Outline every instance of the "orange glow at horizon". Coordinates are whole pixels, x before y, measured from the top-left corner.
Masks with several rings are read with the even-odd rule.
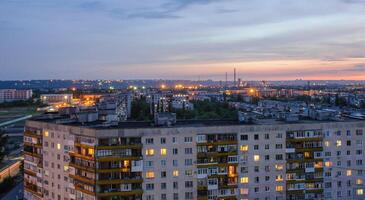
[[[236,62],[214,63],[181,64],[168,65],[172,67],[160,66],[152,66],[144,73],[159,76],[164,76],[169,77],[177,74],[183,77],[196,77],[198,74],[206,77],[216,77],[212,79],[224,80],[225,73],[229,72],[229,81],[233,73],[233,68],[237,68],[238,77],[247,80],[293,80],[297,79],[316,80],[365,80],[365,58],[349,58],[345,59],[332,61],[311,59],[276,60],[254,61]],[[164,73],[155,74],[157,70]]]

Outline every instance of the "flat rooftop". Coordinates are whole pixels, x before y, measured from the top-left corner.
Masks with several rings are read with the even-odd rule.
[[[154,128],[169,127],[167,126],[156,126],[153,121],[127,121],[116,123],[107,123],[104,121],[96,121],[83,123],[72,120],[67,116],[55,114],[46,114],[30,118],[29,120],[50,123],[72,126],[89,128],[94,129],[124,129],[147,128]],[[365,120],[354,119],[350,118],[345,118],[340,121],[333,121],[325,120],[327,121],[311,120],[301,120],[293,122],[280,121],[275,119],[259,119],[249,124],[241,123],[237,120],[177,120],[176,124],[171,125],[170,127],[194,127],[217,126],[231,126],[235,125],[239,126],[246,125],[269,125],[292,124],[303,124],[318,123],[341,122],[354,122],[365,121]]]

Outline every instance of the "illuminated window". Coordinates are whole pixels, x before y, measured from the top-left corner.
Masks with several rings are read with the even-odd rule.
[[[45,131],[44,134],[45,137],[48,137],[49,136],[49,132],[47,131]]]
[[[248,151],[248,145],[241,145],[240,148],[241,151],[244,152]]]
[[[88,154],[90,155],[94,155],[94,149],[90,148],[88,150]]]
[[[328,147],[330,146],[330,142],[329,141],[325,141],[325,146]]]
[[[363,195],[363,189],[357,189],[356,192],[357,195]]]
[[[283,181],[283,176],[281,175],[277,175],[276,177],[276,181]]]
[[[70,167],[65,165],[64,167],[64,171],[67,172],[69,168]]]
[[[260,160],[260,156],[258,155],[254,155],[254,161],[259,161]]]
[[[310,152],[304,152],[304,156],[305,158],[309,158],[310,156]]]
[[[247,177],[241,177],[241,178],[240,182],[243,183],[248,183],[249,182],[249,178]]]
[[[60,150],[61,148],[61,144],[58,143],[57,145],[57,149]]]
[[[153,171],[147,171],[146,174],[146,178],[151,179],[155,177],[155,175]]]
[[[279,191],[283,191],[283,186],[279,185],[277,186],[276,187],[276,191],[281,192]]]
[[[276,164],[275,166],[276,170],[283,170],[283,165],[279,164]]]
[[[326,161],[325,164],[326,167],[331,167],[332,166],[332,162],[330,161]]]
[[[356,180],[356,184],[359,185],[363,184],[363,180],[359,178]]]
[[[178,170],[174,170],[173,173],[173,174],[174,177],[178,177],[179,175],[179,171]]]
[[[231,165],[228,167],[228,177],[235,177],[236,175],[236,167]]]
[[[352,171],[351,170],[347,170],[346,173],[347,176],[352,176]]]
[[[243,195],[247,195],[249,190],[247,189],[249,188],[241,188],[240,190],[240,194]]]
[[[162,156],[166,156],[167,154],[167,149],[166,148],[162,148],[160,151]]]
[[[153,156],[154,154],[154,149],[146,149],[146,156]]]
[[[337,140],[336,142],[336,146],[339,147],[342,145],[342,141],[341,140]]]

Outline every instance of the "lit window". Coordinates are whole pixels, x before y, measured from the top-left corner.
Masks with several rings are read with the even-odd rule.
[[[259,161],[260,160],[260,156],[258,155],[254,155],[254,161]]]
[[[155,175],[153,171],[149,171],[147,172],[146,173],[146,178],[151,179],[155,177]]]
[[[249,182],[249,178],[247,177],[241,177],[241,178],[240,182],[243,183],[248,183]]]
[[[166,148],[162,148],[161,150],[161,154],[162,156],[166,156],[167,154],[167,149]]]
[[[325,164],[326,167],[331,167],[332,166],[332,162],[330,161],[326,161]]]
[[[325,141],[325,146],[328,147],[330,146],[330,142],[329,141]]]
[[[240,194],[243,195],[247,195],[249,190],[247,189],[249,188],[241,188],[240,190]]]
[[[244,152],[248,151],[248,145],[241,145],[240,148],[241,151]]]
[[[356,192],[357,195],[363,195],[363,189],[357,189]]]
[[[60,150],[61,148],[61,144],[58,143],[57,145],[57,149]]]
[[[309,158],[310,156],[310,152],[304,152],[304,156],[305,158]]]
[[[178,170],[174,170],[173,173],[173,174],[174,177],[178,177],[179,175],[179,171]]]
[[[276,181],[283,181],[283,176],[281,175],[277,175],[276,177]]]
[[[359,178],[356,180],[356,184],[359,185],[363,184],[363,180]]]
[[[154,149],[146,149],[146,156],[153,156],[154,154]]]
[[[276,191],[281,192],[279,191],[283,191],[283,186],[279,185],[277,186],[276,187]]]
[[[49,132],[47,131],[45,131],[44,134],[45,137],[48,137],[49,136]]]
[[[70,167],[65,165],[64,167],[64,171],[67,172],[69,168]]]
[[[339,147],[342,145],[342,141],[341,140],[337,140],[336,142],[336,146]]]
[[[352,176],[352,171],[351,170],[347,170],[346,173],[347,176]]]
[[[90,155],[94,155],[94,149],[90,148],[88,150],[88,154]]]
[[[283,170],[284,167],[282,166],[284,165],[278,164],[275,165],[276,170]]]

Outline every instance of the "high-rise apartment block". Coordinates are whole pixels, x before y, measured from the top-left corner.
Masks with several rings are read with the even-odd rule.
[[[153,126],[149,123],[139,122],[122,122],[117,125],[109,126],[95,122],[85,123],[72,122],[60,116],[41,116],[27,121],[24,136],[24,172],[25,198],[29,200],[41,199],[48,200],[109,200],[116,199],[120,200],[143,199],[147,200],[224,199],[251,200],[354,199],[358,200],[365,199],[364,189],[365,171],[364,140],[365,122],[358,120],[348,120],[341,122],[302,121],[294,123],[287,123],[275,121],[267,121],[251,125],[244,125],[232,122],[217,121],[178,122],[174,125],[163,127]]]

